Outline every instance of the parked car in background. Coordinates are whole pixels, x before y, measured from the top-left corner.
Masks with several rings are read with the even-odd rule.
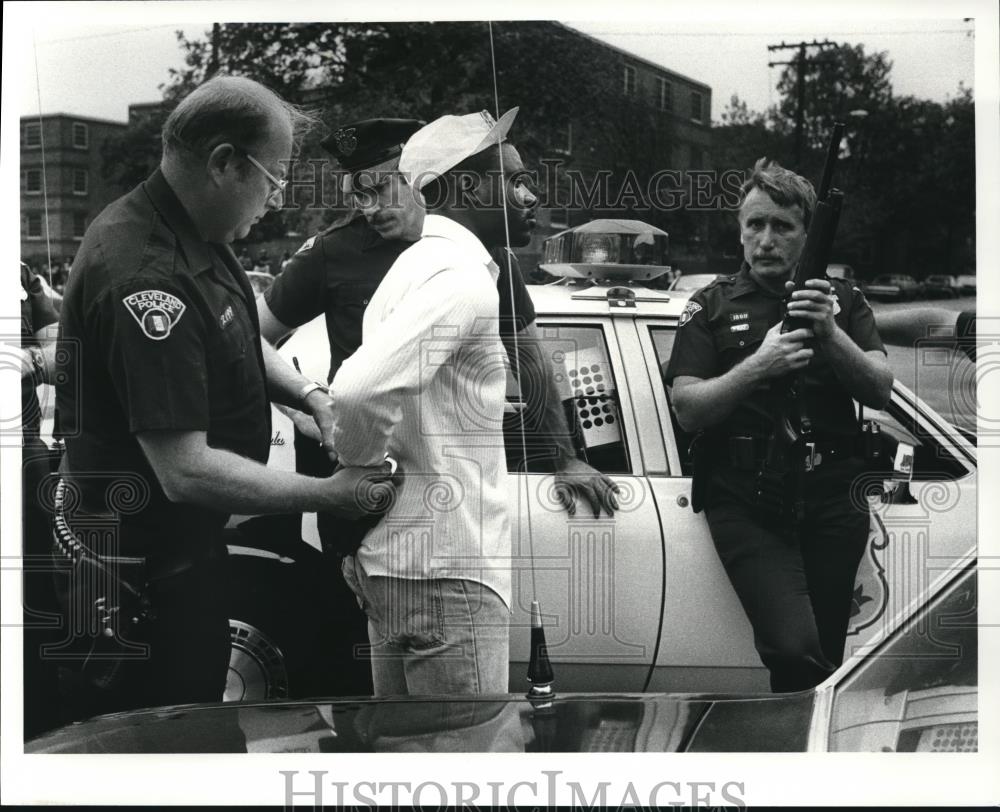
[[[976,281],[976,276],[972,274],[967,274],[965,275],[959,275],[957,279],[962,295],[976,295],[977,288]]]
[[[912,276],[900,274],[884,274],[876,277],[872,282],[865,286],[864,293],[871,299],[879,299],[893,301],[907,301],[917,298],[921,295],[921,286]]]
[[[692,293],[704,287],[716,278],[717,274],[682,274],[673,281],[666,290],[671,291]]]
[[[937,274],[927,276],[923,283],[923,289],[924,295],[928,298],[953,298],[961,294],[961,286],[957,277],[953,275]]]
[[[841,279],[847,281],[854,281],[856,277],[853,268],[848,265],[840,263],[832,263],[827,266],[826,275],[831,278]]]

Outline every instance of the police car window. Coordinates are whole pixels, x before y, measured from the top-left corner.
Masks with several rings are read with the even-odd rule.
[[[553,367],[553,376],[577,457],[604,473],[627,473],[631,471],[620,413],[620,406],[615,378],[610,363],[603,328],[547,324],[538,326],[542,357]],[[504,422],[505,446],[509,471],[523,471],[526,453],[530,472],[552,472],[555,449],[552,438],[543,431],[541,389],[537,384],[541,376],[524,374],[525,386],[519,386],[511,370],[507,379],[507,407]]]
[[[877,427],[877,436],[881,454],[880,469],[889,472],[903,466],[903,472],[909,473],[912,468],[912,479],[917,481],[951,479],[962,477],[968,473],[966,467],[931,434],[918,425],[913,414],[898,404],[890,403],[885,410],[864,409],[863,418],[872,421]]]
[[[689,452],[689,448],[692,436],[681,428],[677,421],[670,398],[670,391],[665,389],[665,392],[670,410],[671,425],[681,466],[681,476],[691,476],[692,470]],[[662,375],[670,358],[676,332],[673,328],[657,327],[651,327],[650,333],[657,359],[657,363]],[[667,441],[669,444],[669,437],[665,437]]]

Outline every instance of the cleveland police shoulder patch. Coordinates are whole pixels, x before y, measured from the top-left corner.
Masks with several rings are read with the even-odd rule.
[[[703,309],[701,305],[693,301],[689,301],[686,305],[679,318],[678,327],[682,327],[688,323],[695,314]]]
[[[296,252],[296,254],[301,253],[307,251],[312,248],[317,238],[316,236],[311,237],[302,244]]]
[[[162,340],[168,337],[172,328],[179,320],[187,307],[178,297],[163,291],[153,289],[133,293],[122,299],[123,304],[139,325],[145,335],[152,340]]]

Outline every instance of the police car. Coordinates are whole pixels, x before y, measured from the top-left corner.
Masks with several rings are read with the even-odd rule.
[[[25,753],[113,753],[550,752],[933,752],[966,753],[978,751],[977,573],[974,558],[965,558],[939,572],[924,594],[900,609],[900,626],[880,639],[869,654],[851,657],[837,672],[813,690],[781,695],[698,693],[562,693],[542,703],[519,696],[445,697],[220,703],[148,709],[98,717],[54,731],[26,743]]]
[[[583,508],[570,517],[559,505],[551,472],[524,465],[523,449],[531,447],[530,425],[524,441],[520,419],[526,400],[512,375],[508,381],[507,457],[509,466],[513,599],[511,627],[511,692],[526,687],[531,600],[539,600],[559,691],[766,693],[767,675],[753,647],[751,628],[714,550],[704,515],[691,511],[690,439],[676,423],[661,378],[688,295],[644,286],[662,270],[666,234],[636,221],[606,221],[566,231],[549,240],[542,269],[559,277],[555,283],[529,287],[543,344],[576,427],[580,454],[619,485],[620,511],[597,519]],[[976,544],[976,449],[971,441],[897,381],[887,409],[864,414],[877,422],[886,467],[858,484],[856,498],[870,502],[872,517],[868,547],[857,578],[844,670],[851,667],[928,599],[930,585],[945,571],[966,560]],[[337,666],[326,657],[324,641],[337,632],[337,618],[324,608],[324,588],[315,515],[303,519],[234,517],[229,530],[235,589],[231,608],[233,652],[227,700],[282,698],[323,694],[324,674]],[[322,380],[329,360],[323,318],[301,327],[279,350],[286,360],[297,358],[305,376]],[[291,420],[275,410],[270,465],[295,470]]]

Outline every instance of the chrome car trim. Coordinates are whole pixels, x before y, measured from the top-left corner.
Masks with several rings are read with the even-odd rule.
[[[283,564],[294,564],[295,560],[286,556],[283,556],[276,553],[258,548],[229,544],[227,548],[229,555],[240,555],[261,558],[276,561]]]
[[[824,752],[828,751],[829,732],[832,713],[834,693],[834,686],[829,684],[829,680],[815,691],[812,719],[808,733],[807,752]]]
[[[905,607],[894,615],[890,623],[873,640],[866,644],[866,651],[849,659],[815,689],[817,693],[817,709],[822,698],[819,694],[825,694],[831,712],[835,689],[858,670],[867,665],[871,658],[879,656],[882,651],[896,636],[904,631],[919,613],[923,609],[935,601],[956,581],[962,577],[970,567],[977,567],[977,548],[974,546],[963,555],[955,559],[930,585],[926,590],[909,601]],[[825,723],[828,731],[830,716],[828,712]],[[819,724],[814,718],[814,726]]]

